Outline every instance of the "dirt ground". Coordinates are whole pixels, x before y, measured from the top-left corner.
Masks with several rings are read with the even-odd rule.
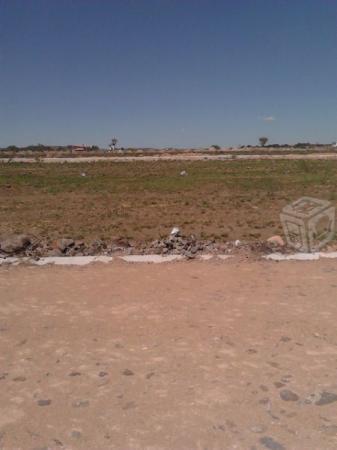
[[[98,264],[85,267],[42,267],[24,266],[0,268],[0,447],[4,450],[79,449],[145,449],[330,450],[337,449],[337,301],[337,263],[333,260],[276,263],[233,259],[228,261],[186,262],[156,265],[115,262],[106,265]]]
[[[337,161],[305,161],[267,160],[263,161],[142,161],[113,163],[43,164],[0,164],[0,234],[13,233],[30,233],[40,238],[58,239],[66,237],[90,242],[97,239],[109,242],[121,238],[143,243],[166,237],[174,226],[179,226],[184,235],[194,234],[198,239],[214,239],[218,242],[264,240],[276,234],[283,234],[279,216],[283,207],[305,195],[327,200],[337,206]],[[188,173],[185,177],[179,174],[184,170]]]

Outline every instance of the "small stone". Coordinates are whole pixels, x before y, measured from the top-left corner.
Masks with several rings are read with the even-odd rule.
[[[335,393],[331,393],[326,391],[322,391],[320,395],[320,399],[315,402],[315,405],[320,406],[328,405],[337,401],[337,396]]]
[[[281,382],[274,382],[274,386],[278,389],[285,386],[287,384],[285,384]]]
[[[85,407],[89,406],[90,402],[87,400],[77,400],[72,403],[72,406],[77,408],[80,407]]]
[[[276,235],[267,239],[267,241],[268,243],[274,245],[272,246],[284,247],[285,245],[285,243],[282,237],[278,235]]]
[[[282,336],[280,340],[282,342],[287,342],[292,341],[290,340],[292,339],[287,336]]]
[[[126,410],[132,409],[136,407],[136,403],[132,401],[127,403],[123,406],[123,408],[121,409]]]
[[[155,372],[151,372],[146,375],[146,379],[148,379],[152,378],[155,374]]]
[[[60,251],[64,253],[64,252],[75,244],[74,240],[70,239],[60,239],[56,242],[56,246]]]
[[[20,376],[13,378],[13,381],[18,382],[22,382],[26,381],[26,378],[23,376]]]
[[[49,399],[40,399],[42,400],[38,400],[37,404],[40,406],[47,406],[51,404],[51,400]]]
[[[292,391],[288,389],[282,389],[284,390],[280,391],[280,396],[282,400],[287,401],[295,401],[299,400],[299,396],[295,393]]]
[[[260,443],[270,450],[286,450],[284,446],[278,442],[273,439],[274,438],[267,436],[265,436],[260,439]]]
[[[81,432],[77,430],[73,430],[71,433],[71,437],[77,439],[81,438],[82,437],[82,433]]]
[[[100,372],[99,373],[99,377],[104,377],[108,375],[108,373],[103,371],[102,371]]]
[[[249,429],[253,432],[256,433],[262,433],[266,431],[266,427],[262,425],[263,426],[253,426]]]
[[[134,375],[134,372],[133,371],[129,369],[125,369],[122,373],[124,373],[122,374],[126,376],[130,376]]]
[[[78,376],[82,375],[81,374],[80,372],[74,371],[70,373],[69,372],[69,376],[73,377]]]
[[[61,250],[57,248],[47,251],[46,255],[49,257],[58,257],[63,255],[61,254],[63,254]]]

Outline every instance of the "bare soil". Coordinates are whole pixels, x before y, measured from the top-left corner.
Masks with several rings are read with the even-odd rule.
[[[54,239],[66,237],[74,239],[82,239],[87,242],[97,239],[108,241],[122,238],[146,243],[167,236],[173,226],[179,226],[184,235],[194,235],[199,239],[214,239],[220,243],[238,239],[246,241],[263,240],[275,234],[282,234],[279,213],[284,206],[304,195],[330,200],[333,204],[337,205],[337,161],[316,161],[267,160],[263,161],[140,161],[114,163],[110,162],[67,164],[0,164],[0,234],[13,233],[31,233],[38,237]],[[179,176],[184,169],[188,176]]]
[[[0,447],[5,450],[60,449],[144,449],[333,450],[337,448],[337,330],[337,264],[334,260],[277,263],[231,261],[223,262],[186,262],[158,265],[116,263],[79,268],[45,267],[0,267]]]

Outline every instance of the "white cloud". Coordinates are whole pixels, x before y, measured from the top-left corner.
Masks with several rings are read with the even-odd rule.
[[[274,116],[265,116],[264,118],[263,116],[263,120],[267,122],[271,122],[276,120]]]

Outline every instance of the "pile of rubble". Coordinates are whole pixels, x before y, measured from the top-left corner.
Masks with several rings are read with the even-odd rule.
[[[213,253],[219,250],[216,245],[215,241],[207,240],[209,241],[203,241],[197,240],[195,236],[192,235],[187,237],[182,235],[181,234],[179,229],[175,227],[171,232],[168,238],[152,241],[145,251],[149,254],[162,254],[160,255],[177,254],[182,255],[191,260],[201,253]]]
[[[53,241],[46,239],[40,239],[30,235],[19,234],[21,235],[10,235],[0,240],[0,257],[13,256],[13,255],[33,257],[58,256],[84,256],[93,255],[108,254],[108,249],[107,244],[100,240],[96,240],[88,244],[81,240],[75,240],[67,238],[64,238]]]
[[[182,255],[189,259],[192,259],[201,254],[236,254],[245,255],[252,254],[256,255],[269,253],[277,251],[287,252],[288,250],[280,236],[275,236],[265,241],[244,242],[238,241],[230,241],[223,243],[212,240],[198,240],[194,235],[184,236],[176,226],[171,232],[167,238],[155,240],[150,243],[139,242],[135,242],[124,239],[118,239],[111,242],[106,242],[102,240],[95,240],[89,243],[82,240],[75,240],[68,238],[64,238],[56,240],[52,240],[44,238],[40,239],[34,236],[22,234],[9,235],[0,239],[0,258],[5,258],[9,256],[25,256],[35,258],[50,256],[78,256],[105,255],[109,256],[114,255],[150,254],[167,255]]]

